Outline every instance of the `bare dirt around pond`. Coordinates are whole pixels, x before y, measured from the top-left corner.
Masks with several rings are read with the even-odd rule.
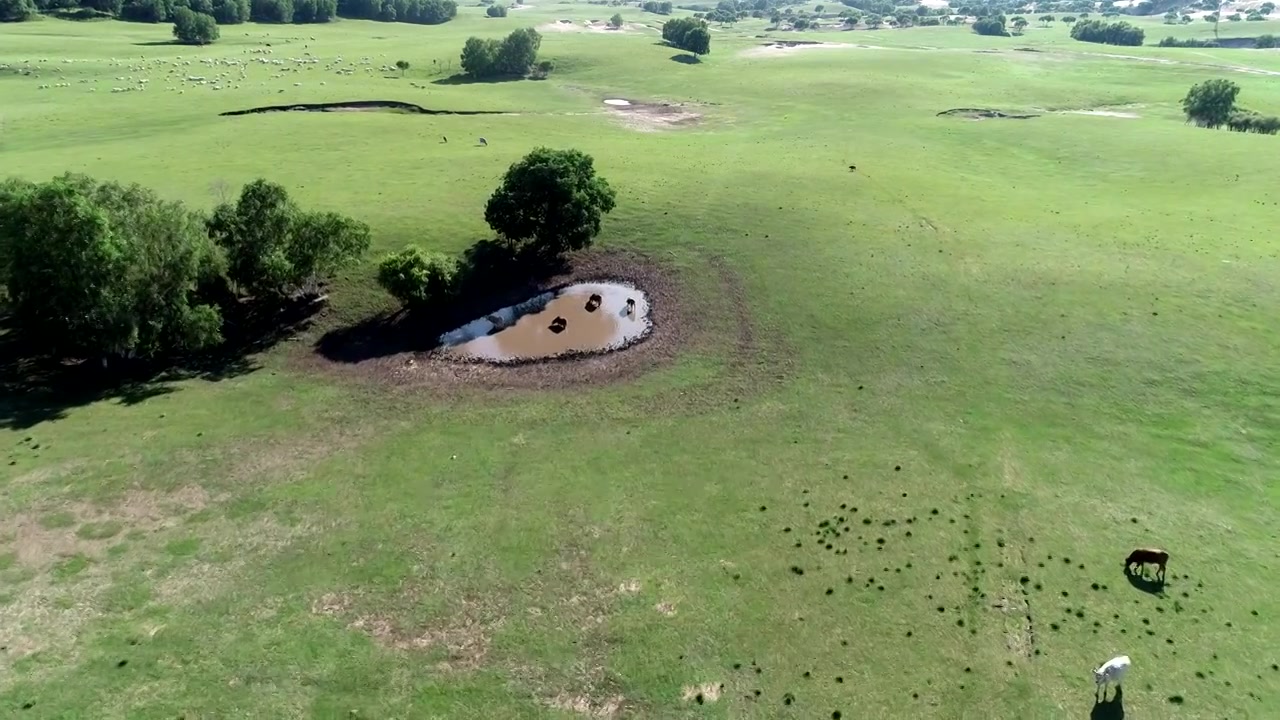
[[[680,103],[650,102],[649,103],[621,98],[609,98],[602,101],[608,113],[628,128],[641,132],[656,132],[694,126],[702,120],[702,114],[694,111],[687,105]]]

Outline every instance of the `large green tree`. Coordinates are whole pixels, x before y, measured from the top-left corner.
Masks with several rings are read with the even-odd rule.
[[[243,292],[255,295],[283,295],[300,291],[313,291],[324,277],[352,263],[368,250],[371,240],[369,228],[363,223],[333,212],[309,212],[301,210],[290,198],[282,186],[260,179],[245,186],[235,204],[224,203],[216,207],[208,223],[209,233],[226,252],[228,264],[227,278]]]
[[[207,45],[217,40],[220,35],[218,26],[213,16],[195,12],[185,7],[176,7],[172,13],[174,24],[172,34],[181,43],[191,45]]]
[[[34,18],[37,14],[37,9],[32,0],[0,0],[0,22],[20,22]]]
[[[1188,121],[1202,127],[1217,128],[1227,123],[1235,106],[1235,100],[1240,91],[1239,86],[1229,80],[1219,78],[1208,80],[1193,86],[1181,102]]]
[[[30,347],[56,356],[77,358],[150,357],[207,347],[220,341],[221,318],[217,308],[198,299],[198,289],[221,272],[222,256],[206,234],[202,218],[179,203],[163,201],[144,187],[95,182],[85,176],[65,175],[43,184],[9,182],[0,187],[0,269],[8,295],[13,324]]]
[[[501,184],[488,200],[485,210],[485,221],[507,241],[511,249],[526,250],[542,258],[556,257],[565,252],[588,247],[599,232],[603,215],[611,212],[615,205],[615,193],[606,180],[596,175],[591,156],[576,150],[558,150],[542,147],[534,150],[508,169]]]
[[[445,302],[455,293],[455,278],[457,274],[457,262],[452,257],[427,253],[416,246],[408,246],[402,251],[388,255],[381,261],[378,268],[377,279],[380,286],[407,307],[423,307]]]

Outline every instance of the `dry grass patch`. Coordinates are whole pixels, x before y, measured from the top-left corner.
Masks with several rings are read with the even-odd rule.
[[[718,702],[723,687],[723,683],[712,683],[708,682],[697,685],[690,685],[683,688],[682,695],[682,699],[687,702],[695,702],[699,704]]]
[[[612,718],[616,716],[623,706],[624,698],[620,695],[603,698],[593,698],[583,695],[575,695],[561,694],[552,699],[547,703],[552,707],[564,711],[577,713],[592,718]]]
[[[699,123],[703,117],[700,113],[692,111],[687,105],[679,103],[645,103],[630,101],[629,105],[606,105],[607,112],[627,128],[641,132],[656,132],[690,127]]]

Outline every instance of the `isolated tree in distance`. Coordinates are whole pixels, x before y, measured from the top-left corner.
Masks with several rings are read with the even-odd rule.
[[[973,23],[971,27],[973,32],[980,35],[991,36],[1004,36],[1008,35],[1005,26],[1005,19],[1003,15],[996,15],[979,19]]]
[[[1071,25],[1076,22],[1076,17],[1070,15],[1066,15],[1061,18],[1061,20],[1064,24]]]
[[[0,0],[0,22],[20,22],[33,19],[37,16],[38,12],[37,8],[31,0]]]
[[[706,27],[692,29],[685,35],[683,48],[697,57],[710,53],[711,35]]]
[[[496,57],[501,44],[499,40],[491,38],[470,37],[465,43],[461,53],[460,65],[464,73],[473,77],[480,78],[490,77],[496,74]]]
[[[396,60],[395,67],[400,70],[402,78],[405,73],[410,67],[410,63],[405,60]]]
[[[1055,21],[1055,16],[1051,14],[1044,14],[1046,15],[1042,15],[1037,19],[1046,27],[1050,24]]]
[[[1163,17],[1163,24],[1177,24],[1179,16],[1177,12],[1172,10],[1165,13]]]
[[[507,7],[499,3],[494,4],[489,6],[486,10],[486,15],[491,18],[495,18],[506,17],[508,13]]]
[[[689,50],[685,45],[685,38],[692,30],[700,28],[706,29],[707,25],[704,20],[687,17],[674,19],[664,23],[662,30],[663,40],[673,47],[680,49]]]
[[[211,15],[196,12],[184,7],[177,7],[172,12],[174,23],[172,34],[180,43],[190,45],[205,45],[210,44],[218,39],[220,34],[216,21]]]
[[[67,174],[45,183],[5,183],[0,189],[0,285],[7,287],[13,324],[32,349],[61,358],[145,358],[208,347],[220,341],[221,317],[217,309],[196,299],[199,286],[222,273],[222,257],[205,232],[201,217],[178,203],[162,201],[150,191],[135,185],[100,184],[87,177]]]
[[[283,296],[297,291],[314,292],[320,279],[354,262],[369,248],[370,229],[363,223],[333,212],[306,212],[297,207],[282,186],[260,179],[245,185],[236,203],[222,203],[215,208],[208,222],[208,233],[226,253],[228,262],[228,279],[242,291],[258,296]]]
[[[865,23],[869,29],[877,29],[881,27],[883,23],[883,19],[881,15],[873,13],[865,17]]]
[[[377,280],[380,286],[407,308],[418,308],[445,302],[452,297],[456,289],[457,262],[452,258],[444,255],[424,252],[420,247],[410,245],[399,252],[388,255],[380,262],[377,273]]]
[[[1019,16],[1012,19],[1012,24],[1015,30],[1018,34],[1022,34],[1029,22],[1023,17]]]
[[[620,14],[616,13],[610,18],[609,23],[610,27],[616,29],[621,28],[624,23],[623,17]]]
[[[485,209],[485,220],[508,244],[513,251],[522,250],[544,259],[556,258],[565,252],[587,248],[600,230],[602,217],[615,208],[615,192],[604,179],[596,175],[591,156],[576,150],[557,150],[541,147],[534,150],[508,169],[499,188],[490,196]]]
[[[534,28],[522,28],[512,32],[500,43],[496,58],[497,72],[500,74],[518,76],[527,74],[537,61],[537,54],[540,48],[541,36]]]
[[[1240,87],[1230,80],[1222,79],[1212,79],[1193,86],[1181,102],[1188,121],[1202,127],[1217,128],[1227,123],[1228,119],[1235,108],[1235,100],[1240,91]]]

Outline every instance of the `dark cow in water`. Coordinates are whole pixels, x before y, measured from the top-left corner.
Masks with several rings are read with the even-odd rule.
[[[1131,552],[1126,560],[1125,569],[1126,573],[1130,572],[1133,566],[1137,565],[1140,571],[1144,571],[1146,565],[1153,564],[1157,566],[1157,578],[1163,581],[1169,554],[1166,550],[1151,548],[1140,548]]]

